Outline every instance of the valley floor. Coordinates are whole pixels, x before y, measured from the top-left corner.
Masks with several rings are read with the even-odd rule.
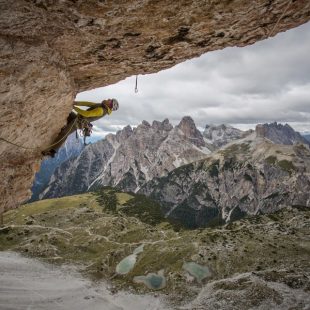
[[[0,229],[0,250],[20,252],[27,256],[39,258],[61,268],[57,281],[65,281],[51,286],[56,287],[65,287],[66,272],[61,266],[74,265],[89,280],[83,280],[77,276],[72,282],[73,290],[82,294],[84,302],[93,302],[95,308],[101,297],[105,300],[111,295],[106,289],[97,295],[90,284],[107,281],[112,292],[118,296],[125,290],[142,296],[141,302],[149,302],[148,295],[153,294],[155,309],[167,309],[159,304],[159,296],[166,298],[173,309],[267,309],[309,309],[310,301],[310,240],[309,236],[310,226],[309,208],[298,207],[283,209],[273,214],[251,217],[216,228],[186,230],[169,223],[156,212],[156,206],[145,200],[123,193],[112,193],[108,191],[101,197],[90,193],[86,194],[41,201],[7,212],[4,218],[5,226]],[[0,266],[0,272],[6,281],[1,281],[1,290],[8,292],[0,296],[1,304],[10,302],[6,297],[14,300],[14,288],[22,292],[20,296],[29,300],[40,300],[40,296],[35,294],[36,298],[28,296],[24,282],[28,281],[24,276],[10,271],[17,270],[8,261],[8,255],[21,260],[21,270],[25,270],[25,259],[2,251]],[[43,286],[48,284],[49,272],[41,264],[35,272]],[[153,275],[159,291],[148,288],[141,279],[147,279]],[[74,302],[81,299],[71,299],[52,289],[51,294],[60,300]],[[165,279],[159,283],[154,275],[162,275]],[[29,278],[29,287],[35,284],[30,273]],[[7,309],[19,309],[13,306]],[[133,200],[139,207],[135,206]]]

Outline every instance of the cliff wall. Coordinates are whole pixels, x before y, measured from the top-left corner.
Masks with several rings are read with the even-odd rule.
[[[126,1],[90,0],[0,0],[0,102],[1,106],[0,127],[0,137],[26,148],[17,147],[0,140],[0,205],[2,210],[16,207],[30,196],[30,189],[35,171],[37,170],[42,156],[40,150],[51,143],[65,123],[75,95],[81,91],[111,84],[121,80],[131,75],[156,72],[207,52],[231,46],[244,46],[274,35],[279,32],[301,25],[310,19],[310,2],[306,0],[291,1],[275,0],[192,0],[168,1],[130,0]]]

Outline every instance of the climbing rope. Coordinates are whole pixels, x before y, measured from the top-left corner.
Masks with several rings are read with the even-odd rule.
[[[138,93],[138,75],[136,75],[135,88],[135,93]]]
[[[72,129],[75,125],[78,119],[78,116],[74,121],[72,125],[68,131],[66,135],[65,135],[60,139],[54,143],[43,148],[42,149],[38,147],[33,148],[31,147],[27,147],[20,145],[19,145],[4,138],[0,137],[0,141],[1,140],[9,144],[16,146],[16,147],[28,150],[45,150],[50,148],[56,145],[60,142],[67,138],[70,133]]]
[[[285,9],[274,26],[269,33],[268,32],[267,38],[270,37],[275,30],[279,23],[282,19],[285,14],[290,6],[294,1],[295,0],[289,0],[287,5]]]
[[[29,150],[34,150],[37,148],[26,147],[19,145],[13,142],[9,141],[4,138],[0,137],[0,140],[12,145],[16,146],[17,147]]]

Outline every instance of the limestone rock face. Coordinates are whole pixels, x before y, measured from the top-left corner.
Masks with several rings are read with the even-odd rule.
[[[0,184],[1,209],[15,207],[30,196],[30,189],[34,174],[41,159],[40,150],[51,143],[64,124],[72,106],[73,99],[77,92],[114,83],[131,75],[155,72],[172,66],[187,59],[198,56],[205,52],[231,46],[244,46],[307,22],[310,18],[310,2],[306,0],[287,2],[280,0],[256,0],[252,1],[236,0],[153,1],[143,0],[115,1],[29,0],[18,0],[14,1],[0,0],[0,70],[1,110],[0,129],[1,137],[34,150],[22,149],[1,140],[0,145],[1,179]]]
[[[65,125],[68,114],[71,110],[71,104],[74,97],[73,83],[62,56],[49,47],[45,42],[22,40],[9,36],[0,36],[0,47],[1,51],[0,66],[0,87],[1,91],[0,102],[1,107],[0,130],[0,137],[26,148],[17,147],[0,140],[0,171],[1,175],[0,186],[0,210],[17,207],[22,202],[30,198],[31,194],[30,188],[36,171],[39,169],[41,157],[40,149],[52,143],[61,127]],[[0,23],[3,22],[1,11]]]
[[[180,123],[177,127],[184,135],[187,139],[189,139],[192,143],[198,147],[202,147],[205,146],[205,141],[204,143],[203,137],[200,131],[197,129],[195,124],[192,118],[188,116],[182,119]]]

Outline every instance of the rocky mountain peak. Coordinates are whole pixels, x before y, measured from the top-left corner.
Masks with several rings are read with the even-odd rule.
[[[159,121],[154,120],[152,124],[152,128],[154,128],[156,130],[160,130],[169,131],[173,129],[173,126],[170,124],[169,119],[165,119],[165,120],[161,122]]]
[[[132,135],[133,131],[130,125],[128,125],[121,130],[116,133],[116,137],[117,141],[123,141]]]
[[[145,120],[143,120],[141,124],[140,124],[136,127],[133,129],[133,131],[135,134],[139,133],[137,134],[142,134],[151,128],[151,127],[150,123]]]
[[[164,121],[162,123],[165,125],[169,125],[170,123],[168,118],[164,119]]]
[[[199,147],[201,147],[205,146],[205,143],[202,135],[200,131],[197,129],[193,119],[189,116],[184,116],[186,117],[183,117],[179,124],[175,127],[182,131],[186,138],[187,138],[192,141],[192,143]]]
[[[184,129],[187,130],[189,128],[191,130],[196,130],[196,126],[194,120],[189,116],[184,116],[181,120],[179,124],[176,126],[179,128],[184,132],[185,132]]]
[[[309,143],[305,138],[300,135],[300,133],[295,131],[291,126],[287,124],[283,125],[284,124],[279,124],[276,122],[275,122],[267,124],[268,123],[257,125],[255,130],[257,138],[266,138],[273,142],[273,143],[280,144],[291,145],[297,143],[309,144]]]
[[[166,134],[165,135],[173,129],[173,127],[170,123],[168,119],[163,120],[162,122],[155,120],[152,122],[152,125],[148,122],[145,120],[143,120],[141,124],[139,124],[135,129],[134,127],[133,132],[135,135],[139,135],[144,136],[148,134],[151,135],[155,133],[156,132],[166,132]]]
[[[151,127],[150,123],[145,120],[143,120],[141,125],[147,127]]]
[[[205,138],[207,143],[210,143],[216,146],[216,147],[220,147],[228,143],[233,140],[239,139],[247,133],[229,125],[221,124],[219,125],[207,124],[203,133],[204,138]]]

